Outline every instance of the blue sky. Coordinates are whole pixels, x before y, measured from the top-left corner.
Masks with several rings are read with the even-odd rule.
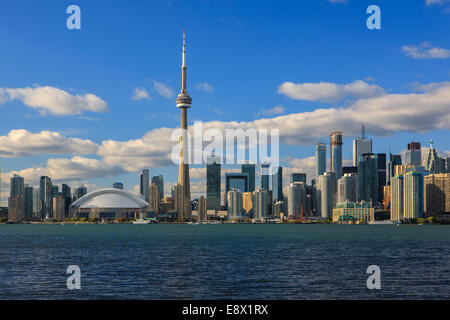
[[[176,182],[177,169],[158,160],[144,160],[153,157],[154,145],[144,154],[114,158],[117,143],[98,151],[104,141],[122,142],[121,148],[130,153],[130,145],[141,146],[143,135],[159,128],[176,128],[179,124],[179,112],[174,103],[180,88],[181,40],[182,30],[187,29],[188,90],[193,100],[189,120],[253,123],[257,119],[287,116],[275,124],[290,120],[289,115],[304,114],[318,109],[343,108],[349,113],[368,105],[376,111],[380,102],[385,108],[398,105],[403,111],[411,105],[409,125],[394,117],[383,126],[384,119],[379,115],[355,111],[358,120],[349,123],[340,118],[336,120],[336,130],[344,130],[344,159],[351,159],[351,139],[359,130],[359,119],[368,122],[367,131],[374,140],[374,152],[400,153],[410,140],[419,141],[426,147],[431,137],[441,153],[450,150],[449,132],[450,124],[450,65],[450,2],[442,0],[394,1],[216,1],[81,1],[3,1],[0,16],[0,160],[4,188],[8,186],[8,175],[16,171],[25,176],[26,182],[36,185],[38,174],[58,171],[73,170],[73,174],[53,178],[67,181],[74,186],[83,183],[94,186],[109,186],[116,181],[122,181],[127,189],[134,190],[140,165],[150,168],[150,175],[164,174],[166,182]],[[294,130],[288,143],[282,136],[280,152],[282,165],[310,172],[315,142],[328,141],[329,124],[319,121],[306,132]],[[375,3],[381,8],[381,30],[369,30],[366,26],[366,7]],[[71,3],[81,7],[81,30],[68,30],[66,9]],[[303,84],[333,83],[334,97],[323,97],[327,88],[318,85],[308,88]],[[53,94],[62,94],[69,99],[50,104],[46,99]],[[132,99],[136,88],[145,91],[150,99]],[[17,141],[33,142],[30,153],[17,146]],[[97,97],[90,108],[84,108],[86,93]],[[203,180],[193,173],[198,193],[204,186]],[[420,112],[427,108],[427,101],[431,101],[432,116],[426,117]],[[66,111],[58,111],[59,102],[68,104]],[[97,165],[103,169],[97,176],[91,174]],[[44,92],[32,90],[41,87],[51,88]],[[8,136],[13,130],[20,141]],[[361,92],[352,87],[364,84]],[[408,97],[413,93],[429,95]],[[44,137],[44,130],[54,133]],[[384,111],[385,120],[392,116]],[[159,136],[150,134],[149,141]],[[316,132],[308,139],[307,132]],[[298,133],[298,141],[291,141]]]

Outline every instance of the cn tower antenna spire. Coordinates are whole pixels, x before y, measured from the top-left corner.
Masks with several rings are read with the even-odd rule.
[[[183,94],[187,93],[186,84],[186,47],[185,34],[185,30],[183,30],[183,42],[182,61],[182,84],[181,93]]]

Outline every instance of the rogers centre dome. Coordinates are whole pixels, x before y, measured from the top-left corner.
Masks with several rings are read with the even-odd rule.
[[[116,219],[124,217],[129,217],[134,218],[136,212],[144,212],[149,204],[140,196],[120,189],[112,188],[104,188],[88,193],[71,204],[72,212],[71,216],[76,217]]]

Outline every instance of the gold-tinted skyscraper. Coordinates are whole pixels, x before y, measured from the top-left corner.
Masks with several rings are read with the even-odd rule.
[[[182,195],[182,205],[181,212],[177,212],[179,222],[191,217],[191,204],[190,187],[189,170],[188,157],[189,153],[187,149],[188,148],[187,133],[187,109],[191,107],[192,100],[190,96],[188,95],[186,87],[186,53],[185,32],[183,32],[182,71],[182,89],[176,100],[177,106],[181,110],[180,137],[179,171],[178,184],[183,188]]]

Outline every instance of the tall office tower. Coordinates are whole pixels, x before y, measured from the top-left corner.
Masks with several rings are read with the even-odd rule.
[[[186,87],[186,53],[185,34],[183,31],[183,42],[182,65],[182,89],[176,100],[177,108],[180,108],[181,112],[180,135],[180,152],[179,171],[178,182],[183,188],[183,211],[182,213],[184,218],[189,218],[191,215],[191,197],[190,190],[189,167],[188,159],[189,154],[187,136],[187,109],[191,108],[192,98],[188,95]]]
[[[14,197],[17,195],[24,197],[24,178],[18,175],[15,174],[11,177],[10,182],[10,197]]]
[[[24,197],[23,195],[24,201],[24,214],[26,219],[31,219],[33,215],[33,187],[28,185],[29,184],[25,184],[24,189]]]
[[[231,189],[227,194],[228,209],[228,219],[233,219],[240,218],[242,215],[243,207],[243,203],[242,192],[239,190],[235,189]]]
[[[220,158],[212,156],[207,158],[207,166],[206,170],[207,180],[206,192],[207,210],[215,210],[220,211],[221,197],[220,193],[221,189],[221,169]]]
[[[345,174],[338,180],[337,185],[337,203],[340,203],[348,201],[349,202],[356,202],[357,184],[357,175],[355,174]]]
[[[424,165],[426,171],[433,173],[445,173],[446,170],[445,165],[445,160],[437,155],[436,148],[435,150],[433,146],[433,142],[431,139],[430,144],[430,148],[429,148],[423,161],[423,167]]]
[[[412,143],[408,143],[407,149],[404,154],[405,160],[405,165],[421,166],[421,149],[420,142],[410,142]]]
[[[24,211],[24,199],[22,195],[16,195],[8,198],[8,220],[11,221],[16,222],[21,221],[23,220],[25,216]]]
[[[123,183],[121,182],[114,182],[113,184],[113,188],[116,189],[124,190],[123,189]]]
[[[342,176],[342,148],[343,140],[342,142],[343,132],[335,131],[337,132],[332,132],[330,135],[330,142],[331,166],[330,170],[331,172],[335,172],[336,176],[337,180],[338,179]]]
[[[61,194],[60,194],[53,198],[53,218],[59,221],[64,221],[65,217],[65,199],[63,195]]]
[[[62,184],[62,194],[64,198],[65,202],[65,217],[68,217],[69,215],[69,211],[70,205],[72,202],[72,194],[70,186],[66,184]]]
[[[336,174],[333,172],[325,172],[324,174],[319,176],[318,179],[316,189],[316,193],[317,213],[319,217],[331,219],[332,217],[332,209],[336,207],[337,189],[337,183]]]
[[[253,213],[253,192],[243,192],[243,209],[246,214],[248,217],[252,217]]]
[[[278,167],[276,171],[272,176],[272,196],[271,203],[281,201],[283,200],[283,193],[282,186],[283,188],[282,173],[282,167]]]
[[[201,221],[207,221],[207,214],[206,203],[206,198],[205,200],[204,196],[200,196],[198,203],[198,220]]]
[[[390,219],[392,221],[399,221],[403,220],[403,211],[404,213],[403,206],[404,203],[403,198],[403,175],[398,175],[391,178],[391,201],[390,206],[391,210]]]
[[[267,217],[268,217],[268,191],[264,189],[258,189],[253,192],[253,209],[254,217],[258,219],[263,219]]]
[[[33,188],[33,218],[36,219],[40,219],[41,211],[40,192],[39,188],[35,188],[34,190]]]
[[[228,205],[228,192],[232,190],[233,189],[237,190],[241,192],[248,192],[248,174],[246,173],[226,173],[225,176],[225,207],[229,206]]]
[[[261,166],[260,174],[261,184],[261,188],[266,190],[270,190],[269,185],[269,176],[270,164],[266,163],[262,163]]]
[[[172,187],[172,197],[174,200],[174,209],[177,213],[177,220],[178,222],[182,222],[187,218],[183,216],[184,204],[183,199],[184,201],[184,195],[183,186],[179,184],[178,184]]]
[[[386,184],[388,184],[389,186],[391,178],[394,177],[394,169],[396,165],[401,165],[402,163],[401,155],[393,155],[391,152],[389,158],[389,159],[387,167],[387,180]]]
[[[425,208],[425,212],[429,214],[442,214],[450,212],[450,173],[445,173],[443,174],[432,174],[424,177]]]
[[[87,194],[87,187],[83,185],[81,185],[77,188],[75,188],[74,193],[74,201],[82,197]]]
[[[414,219],[423,217],[424,207],[424,174],[417,172],[410,172],[404,175],[404,217],[406,219]]]
[[[359,158],[360,155],[366,153],[372,153],[372,139],[368,138],[365,137],[365,128],[363,123],[362,125],[362,133],[361,137],[359,137],[353,140],[353,166],[358,166]]]
[[[241,168],[241,172],[243,173],[247,173],[249,178],[249,187],[248,191],[251,192],[255,191],[255,164],[242,164]]]
[[[149,203],[150,211],[152,211],[156,214],[160,213],[159,212],[159,205],[160,199],[159,186],[157,183],[153,182],[150,187],[149,190]]]
[[[306,184],[302,182],[295,182],[297,183],[292,183],[284,188],[284,193],[286,197],[286,208],[285,213],[289,216],[297,217],[301,215],[302,207],[305,213],[306,191]]]
[[[306,173],[292,173],[291,176],[290,183],[301,182],[302,182],[306,184]]]
[[[59,187],[56,185],[52,185],[52,198],[56,197],[57,195],[58,197],[59,191]]]
[[[378,158],[377,154],[362,154],[359,160],[357,180],[357,197],[358,201],[363,201],[372,202],[372,205],[378,205],[378,173],[377,169],[378,165]]]
[[[140,193],[147,202],[149,202],[149,186],[150,182],[149,177],[149,170],[147,169],[143,169],[142,173],[140,176]]]
[[[324,143],[318,143],[317,145],[316,143],[315,154],[315,158],[316,175],[315,177],[317,182],[317,180],[318,176],[324,174],[326,171],[326,144]]]
[[[377,195],[378,202],[382,202],[383,200],[384,190],[384,186],[386,186],[386,154],[384,153],[377,153],[377,165],[378,185],[378,197]]]
[[[40,198],[41,206],[40,204],[41,210],[41,218],[52,217],[52,211],[53,207],[52,202],[53,199],[52,194],[53,191],[51,178],[46,176],[41,176],[40,179]]]
[[[153,176],[151,180],[152,185],[154,183],[156,183],[158,185],[159,193],[159,198],[161,201],[164,197],[164,180],[163,175],[159,175],[157,176]]]

